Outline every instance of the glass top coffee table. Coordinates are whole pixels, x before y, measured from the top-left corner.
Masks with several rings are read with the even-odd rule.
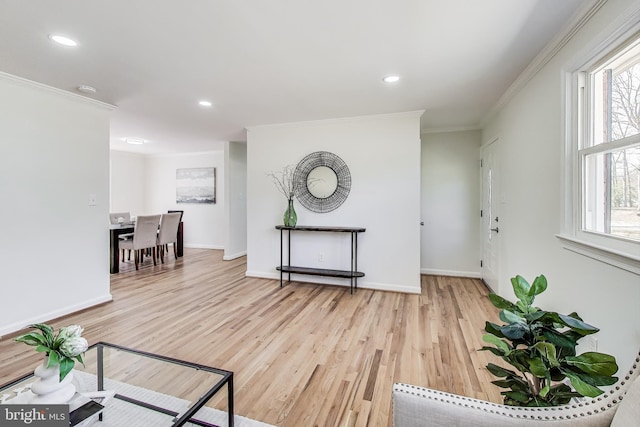
[[[76,387],[76,392],[90,396],[104,390],[112,397],[104,402],[105,407],[95,425],[101,427],[134,425],[139,426],[178,426],[187,425],[232,427],[234,419],[233,380],[232,372],[102,342],[90,346],[83,358],[86,365],[75,363],[72,382]],[[32,373],[0,387],[0,395],[12,394],[25,400],[31,392],[28,387],[36,380]],[[12,403],[10,398],[4,403]]]

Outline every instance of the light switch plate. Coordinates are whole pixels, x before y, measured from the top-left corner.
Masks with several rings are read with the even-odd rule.
[[[96,206],[97,204],[97,196],[94,194],[90,194],[88,200],[89,198],[89,206]]]

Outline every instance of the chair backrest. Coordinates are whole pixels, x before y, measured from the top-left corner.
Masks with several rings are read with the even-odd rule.
[[[184,210],[168,210],[168,213],[180,213],[180,221],[182,221]]]
[[[120,222],[130,222],[131,220],[130,212],[116,212],[114,213],[110,213],[109,216],[110,224],[117,224]],[[122,221],[119,221],[120,218],[122,218]]]
[[[491,427],[538,426],[560,427],[579,426],[586,427],[601,426],[624,427],[635,425],[640,417],[640,351],[630,370],[607,392],[595,398],[582,398],[577,402],[562,406],[544,407],[524,407],[508,406],[412,385],[395,383],[392,391],[393,403],[393,427],[423,426],[427,418],[430,426],[471,425],[478,427]]]
[[[611,427],[624,427],[634,425],[640,418],[640,351],[636,358],[632,368],[629,372],[620,382],[616,389],[619,392],[622,387],[625,393],[617,396],[614,393],[614,399],[619,402],[619,406],[616,412]]]
[[[160,230],[158,234],[158,239],[157,244],[162,245],[168,243],[176,242],[179,223],[180,223],[181,215],[180,213],[168,213],[162,215],[160,223]]]
[[[159,213],[158,215],[138,216],[135,224],[133,242],[134,250],[155,247],[157,238],[159,224],[161,215]]]

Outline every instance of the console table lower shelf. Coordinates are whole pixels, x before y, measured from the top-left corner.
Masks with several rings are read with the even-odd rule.
[[[279,225],[275,227],[280,231],[280,266],[276,266],[276,270],[280,272],[280,285],[282,288],[284,272],[288,274],[288,281],[291,281],[291,274],[296,274],[350,279],[350,292],[357,288],[357,279],[365,275],[363,272],[357,271],[357,250],[358,246],[357,241],[358,234],[363,232],[367,229],[359,227],[338,227],[316,226],[300,226],[292,227]],[[290,264],[291,260],[291,231],[306,232],[329,232],[350,233],[351,255],[350,264],[351,262],[351,270],[342,270],[284,265],[284,231],[287,231],[287,263]]]
[[[347,278],[352,280],[350,287],[350,292],[353,293],[354,286],[357,290],[357,283],[353,282],[359,278],[364,277],[365,273],[357,271],[338,270],[291,266],[283,266],[281,267],[277,266],[276,269],[282,273],[297,274],[319,276],[341,278]],[[282,280],[281,285],[282,287]]]
[[[343,270],[322,269],[316,268],[303,267],[293,266],[283,266],[281,267],[277,266],[276,270],[286,273],[321,276],[341,278],[357,278],[364,277],[365,274],[363,272]]]

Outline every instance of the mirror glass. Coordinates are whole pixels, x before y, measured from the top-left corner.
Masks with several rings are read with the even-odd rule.
[[[334,170],[326,166],[318,166],[310,171],[307,177],[307,182],[306,182],[308,191],[315,197],[320,199],[324,199],[329,197],[337,190],[338,178]]]

